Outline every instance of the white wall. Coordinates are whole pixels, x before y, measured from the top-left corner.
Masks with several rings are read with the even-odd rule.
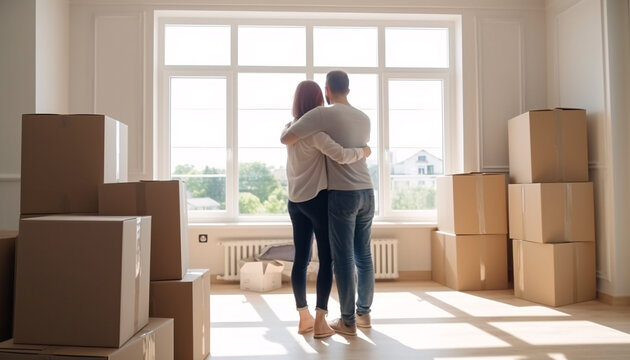
[[[616,297],[630,297],[630,266],[627,261],[630,254],[628,216],[630,197],[628,192],[629,170],[628,157],[629,83],[630,43],[628,21],[628,0],[555,0],[549,2],[548,12],[549,74],[549,106],[578,107],[587,109],[588,134],[589,174],[595,190],[598,291]]]
[[[69,0],[36,0],[36,15],[36,89],[36,97],[35,111],[39,113],[68,113],[69,56]]]
[[[0,229],[17,229],[19,216],[21,141],[21,115],[25,113],[44,112],[66,113],[68,109],[68,56],[69,0],[0,0],[0,48],[3,52],[0,61],[0,127]]]
[[[0,229],[17,229],[19,210],[19,192],[21,120],[21,114],[35,111],[35,14],[36,4],[35,0],[16,1],[12,0],[0,0],[0,47],[2,55],[0,57],[0,110]]]
[[[445,5],[443,1],[429,0],[411,2],[403,0],[329,0],[321,1],[298,0],[290,2],[274,0],[252,1],[237,0],[230,2],[211,0],[187,1],[191,8],[210,10],[333,11],[422,13],[445,13],[462,15],[462,63],[458,64],[464,71],[463,83],[457,91],[464,96],[459,108],[459,120],[457,137],[461,139],[459,148],[450,149],[458,154],[455,171],[508,171],[507,137],[507,120],[529,109],[546,107],[546,71],[545,2],[541,0],[454,0]],[[70,112],[104,112],[129,125],[130,151],[130,179],[151,179],[155,171],[153,160],[155,152],[154,131],[153,72],[154,10],[183,8],[174,0],[135,0],[124,3],[114,0],[71,0],[70,33]],[[216,244],[218,240],[228,238],[291,238],[290,223],[270,226],[194,225],[190,232],[191,266],[209,268],[213,274],[222,273],[223,251]],[[374,237],[395,237],[400,239],[401,271],[430,271],[430,226],[394,227],[377,224],[374,229]],[[209,233],[209,243],[200,245],[197,240],[198,233]]]

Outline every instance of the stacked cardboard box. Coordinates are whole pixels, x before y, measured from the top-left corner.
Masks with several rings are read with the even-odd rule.
[[[151,318],[146,326],[144,327],[120,348],[84,347],[76,347],[18,344],[11,340],[0,343],[0,360],[40,360],[49,359],[98,360],[173,360],[173,319]]]
[[[15,291],[13,339],[0,344],[0,359],[83,358],[124,359],[173,359],[172,319],[149,319],[149,281],[151,242],[151,218],[147,216],[98,216],[98,189],[103,183],[127,180],[127,126],[103,115],[71,115],[29,114],[23,116],[22,153],[21,219],[15,253]]]
[[[152,217],[151,273],[149,315],[153,317],[166,317],[175,319],[174,344],[176,360],[196,360],[205,359],[209,353],[210,337],[210,307],[209,303],[210,289],[210,278],[208,269],[188,269],[189,252],[188,247],[188,223],[186,197],[186,191],[183,181],[141,181],[137,182],[102,184],[99,189],[99,215],[128,215]]]
[[[510,237],[513,241],[514,287],[516,296],[546,305],[559,306],[593,299],[596,295],[595,244],[593,186],[588,180],[586,121],[585,109],[553,109],[532,111],[520,115],[508,121],[510,172],[510,183],[508,191]]]
[[[505,174],[478,174],[459,174],[439,177],[437,181],[437,196],[438,230],[433,232],[431,241],[432,279],[456,290],[506,289],[508,285],[507,276],[507,221],[506,178]]]
[[[12,338],[14,282],[14,268],[15,244],[17,236],[17,231],[0,231],[0,342]]]

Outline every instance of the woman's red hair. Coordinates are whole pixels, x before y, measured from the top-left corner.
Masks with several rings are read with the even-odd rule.
[[[322,92],[320,86],[315,82],[310,80],[306,80],[299,83],[295,91],[292,114],[294,119],[298,119],[307,112],[316,107],[323,105],[324,101]]]

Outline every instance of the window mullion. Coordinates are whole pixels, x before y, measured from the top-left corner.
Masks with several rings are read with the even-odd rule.
[[[234,23],[231,26],[231,47],[230,80],[228,83],[231,88],[228,91],[229,120],[228,133],[228,155],[231,159],[228,165],[229,190],[225,189],[228,195],[226,199],[228,217],[232,219],[237,219],[238,215],[239,194],[238,183],[238,165],[239,161],[238,144],[238,25]]]

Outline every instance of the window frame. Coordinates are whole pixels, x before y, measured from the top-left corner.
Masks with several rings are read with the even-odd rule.
[[[392,222],[436,222],[437,210],[392,210],[390,195],[389,133],[388,108],[388,81],[394,79],[433,80],[440,79],[443,83],[443,169],[446,174],[450,163],[455,165],[457,154],[450,149],[458,149],[456,106],[458,102],[456,88],[458,64],[456,44],[459,17],[455,15],[417,14],[377,14],[244,12],[198,11],[156,11],[155,72],[156,88],[154,92],[155,100],[157,136],[154,148],[157,156],[154,161],[156,177],[160,179],[171,179],[170,148],[170,119],[169,82],[171,77],[225,77],[227,89],[226,160],[226,211],[189,211],[190,222],[288,222],[288,215],[275,215],[267,216],[238,214],[238,73],[304,73],[307,79],[313,79],[315,73],[324,73],[337,68],[313,65],[313,28],[319,26],[342,26],[377,27],[378,67],[343,67],[350,74],[376,74],[378,81],[377,119],[372,119],[372,126],[378,126],[378,146],[379,182],[378,203],[380,210],[374,220]],[[283,26],[304,26],[306,30],[306,66],[238,66],[238,25]],[[165,24],[198,25],[231,25],[231,43],[230,65],[165,65],[164,40]],[[386,27],[408,27],[447,28],[449,33],[449,66],[445,68],[417,68],[385,67],[385,31]]]

